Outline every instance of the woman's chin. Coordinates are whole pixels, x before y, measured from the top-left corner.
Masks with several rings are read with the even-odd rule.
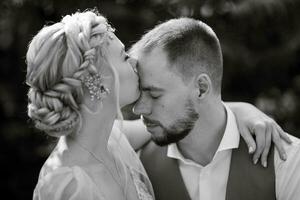
[[[135,93],[130,97],[133,97],[129,99],[131,99],[131,102],[128,104],[131,104],[135,102],[139,99],[140,95],[140,91],[138,88]]]

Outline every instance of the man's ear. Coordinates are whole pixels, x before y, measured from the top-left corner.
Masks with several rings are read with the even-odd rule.
[[[202,99],[204,98],[210,93],[211,89],[211,83],[212,85],[210,77],[207,74],[203,73],[201,74],[200,74],[196,77],[195,81],[195,85],[197,89],[197,91],[198,99]]]

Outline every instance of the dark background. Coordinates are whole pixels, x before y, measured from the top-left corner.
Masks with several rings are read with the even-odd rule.
[[[244,101],[252,103],[275,118],[284,129],[294,135],[300,137],[300,109],[299,105],[300,89],[300,23],[300,2],[293,0],[234,0],[230,1],[220,0],[171,0],[167,1],[159,0],[53,0],[1,0],[0,7],[0,129],[0,158],[1,170],[0,185],[2,198],[7,193],[9,199],[31,199],[33,190],[38,177],[39,170],[45,160],[55,141],[45,135],[34,130],[26,114],[27,100],[26,96],[27,88],[24,82],[26,71],[25,57],[28,43],[37,32],[46,23],[57,22],[65,15],[80,10],[97,7],[102,14],[107,17],[116,30],[116,34],[124,43],[128,47],[140,38],[143,33],[158,23],[179,16],[190,16],[202,20],[212,26],[219,37],[223,49],[224,61],[223,99],[229,101]],[[132,117],[128,112],[130,108],[123,110],[127,119]]]

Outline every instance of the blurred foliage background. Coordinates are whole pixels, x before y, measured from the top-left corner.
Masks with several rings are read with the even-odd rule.
[[[174,17],[187,16],[203,20],[213,28],[219,37],[223,49],[224,61],[223,99],[229,101],[244,101],[252,103],[268,114],[274,117],[287,132],[300,137],[300,109],[299,105],[300,91],[300,23],[300,2],[296,0],[158,0],[27,0],[1,0],[0,9],[0,117],[1,121],[0,132],[0,143],[1,149],[0,156],[2,173],[0,181],[0,189],[8,195],[9,199],[31,199],[33,189],[38,177],[39,170],[54,144],[54,140],[34,130],[26,114],[27,100],[26,96],[27,88],[24,81],[26,72],[25,57],[28,43],[32,38],[45,24],[59,21],[61,17],[79,10],[97,7],[100,12],[105,15],[117,30],[116,34],[124,43],[128,47],[140,38],[143,33],[158,23]],[[130,106],[124,109],[125,118],[135,118],[130,113]]]

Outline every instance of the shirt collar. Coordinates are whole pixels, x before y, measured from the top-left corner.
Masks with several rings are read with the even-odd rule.
[[[219,146],[214,157],[215,157],[218,152],[231,149],[238,148],[239,144],[240,136],[236,121],[236,119],[233,113],[228,106],[223,103],[224,106],[227,114],[227,119],[225,131]],[[197,164],[190,160],[183,157],[183,156],[178,149],[176,143],[171,143],[173,144],[168,145],[168,149],[167,154],[168,157],[177,159],[187,164]]]

